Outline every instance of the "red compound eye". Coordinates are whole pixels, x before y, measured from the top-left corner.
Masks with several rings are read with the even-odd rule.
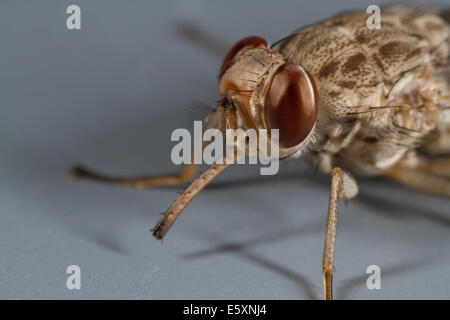
[[[243,39],[239,41],[229,50],[224,59],[222,65],[220,69],[220,74],[223,74],[230,66],[233,60],[237,55],[240,51],[247,50],[259,47],[267,47],[267,42],[263,38],[255,36],[251,36]]]
[[[318,107],[318,99],[317,90],[313,79],[305,69],[297,64],[290,63],[286,63],[278,68],[273,77],[265,102],[265,107],[264,111],[267,125],[271,129],[279,129],[279,143],[280,147],[285,148],[293,147],[301,143],[309,134],[314,126],[317,115]]]

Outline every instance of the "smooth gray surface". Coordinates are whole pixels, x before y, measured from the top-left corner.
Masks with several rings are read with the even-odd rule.
[[[176,35],[175,26],[183,22],[193,22],[230,44],[242,37],[253,34],[261,35],[273,42],[301,26],[327,17],[348,8],[364,8],[376,1],[263,1],[76,1],[82,9],[82,31],[66,30],[66,7],[75,1],[0,1],[0,6],[0,151],[0,298],[25,299],[95,299],[114,298],[137,299],[281,299],[319,299],[322,293],[321,263],[328,195],[328,178],[320,174],[308,178],[308,166],[301,160],[284,162],[278,177],[261,177],[256,166],[241,166],[230,169],[189,205],[161,245],[148,232],[184,187],[137,190],[83,181],[71,184],[65,180],[66,171],[76,162],[111,173],[136,175],[169,172],[177,168],[170,161],[170,134],[176,127],[192,128],[192,119],[202,119],[207,110],[195,106],[205,104],[212,106],[217,98],[216,77],[222,57],[209,53]],[[450,223],[449,200],[421,194],[380,179],[361,179],[359,197],[341,206],[336,252],[335,295],[338,299],[450,298]],[[82,289],[69,291],[65,286],[67,267],[70,263],[80,265],[82,274]],[[382,272],[382,290],[368,290],[365,285],[367,265],[378,264]]]

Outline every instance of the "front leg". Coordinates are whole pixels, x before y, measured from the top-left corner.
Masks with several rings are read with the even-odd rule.
[[[331,185],[329,203],[327,222],[325,243],[324,247],[323,264],[324,297],[327,301],[332,299],[332,280],[334,265],[334,248],[336,235],[339,199],[349,199],[355,196],[358,192],[358,186],[354,178],[348,173],[338,167],[334,167],[331,171]]]
[[[117,177],[104,175],[83,167],[79,166],[72,168],[68,176],[69,181],[81,178],[93,180],[106,183],[139,188],[145,188],[161,186],[179,185],[191,179],[195,174],[198,166],[195,164],[185,164],[183,169],[179,173],[148,177]]]

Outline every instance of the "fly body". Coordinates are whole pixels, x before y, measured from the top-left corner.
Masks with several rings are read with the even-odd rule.
[[[219,105],[206,116],[205,127],[216,129],[223,132],[227,129],[277,129],[279,133],[279,158],[305,157],[330,176],[330,192],[323,259],[324,298],[332,299],[332,279],[334,267],[334,246],[337,227],[339,200],[352,198],[358,194],[358,186],[350,171],[366,175],[382,175],[402,183],[412,188],[437,195],[450,197],[450,80],[449,75],[450,27],[440,16],[402,7],[396,7],[382,12],[381,29],[369,29],[366,24],[367,16],[365,12],[348,12],[314,25],[302,29],[271,47],[263,38],[254,36],[245,38],[235,44],[224,57],[219,76]],[[182,211],[201,190],[231,164],[215,163],[204,172],[180,195],[153,229],[153,234],[158,240],[163,238]],[[180,173],[166,176],[135,178],[108,177],[80,167],[74,168],[70,174],[71,178],[86,178],[135,187],[147,187],[179,184],[194,177],[197,165],[189,164]],[[241,145],[246,151],[251,156],[248,146]]]
[[[334,165],[365,174],[381,174],[405,158],[415,157],[417,153],[433,154],[450,152],[450,142],[447,138],[450,133],[450,89],[447,71],[449,58],[449,25],[438,16],[405,10],[398,12],[382,12],[382,29],[369,29],[365,27],[367,14],[363,12],[349,12],[326,21],[300,30],[281,44],[278,51],[284,56],[288,56],[290,61],[304,66],[313,76],[317,85],[320,102],[315,130],[316,141],[307,156],[320,168],[328,173]]]

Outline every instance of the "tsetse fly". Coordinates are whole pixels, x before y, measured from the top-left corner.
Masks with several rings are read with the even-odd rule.
[[[440,16],[404,7],[396,7],[382,11],[382,24],[380,29],[368,29],[366,12],[356,11],[344,13],[322,22],[303,28],[271,46],[262,38],[254,36],[245,38],[235,44],[226,55],[220,70],[219,83],[220,103],[205,119],[205,128],[279,129],[279,158],[305,158],[325,173],[330,175],[331,182],[323,260],[324,299],[332,299],[332,281],[339,200],[354,198],[358,192],[358,184],[350,172],[363,175],[388,177],[414,189],[450,198],[450,80],[449,74],[450,27]],[[172,205],[153,229],[153,235],[161,240],[185,207],[203,188],[230,165],[215,163],[190,184]],[[167,176],[135,178],[107,177],[81,167],[74,167],[70,174],[71,178],[86,178],[141,188],[166,185],[178,185],[194,177],[197,165],[187,165],[180,173]]]

